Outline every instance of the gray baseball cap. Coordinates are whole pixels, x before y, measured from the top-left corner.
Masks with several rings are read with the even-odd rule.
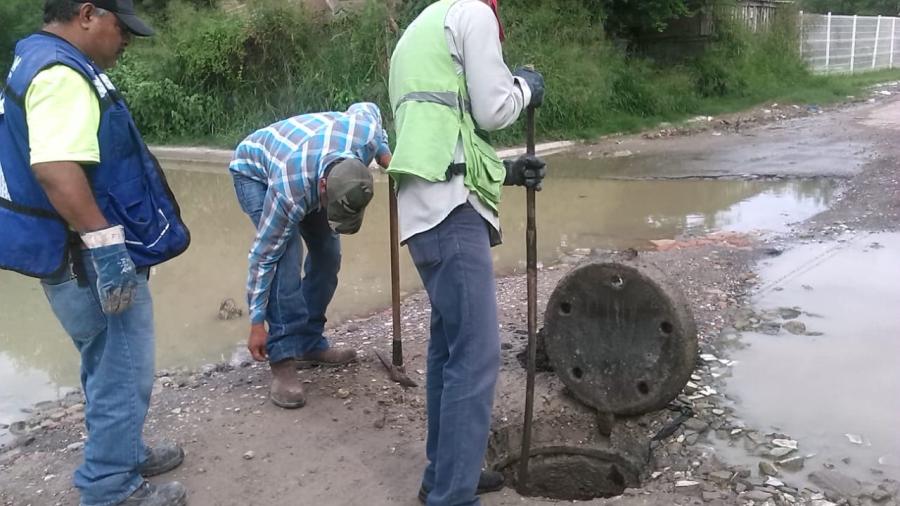
[[[326,174],[327,216],[331,227],[340,234],[354,234],[360,229],[363,219],[365,209],[374,196],[374,180],[371,172],[367,166],[357,159],[353,158],[348,158],[335,163]]]

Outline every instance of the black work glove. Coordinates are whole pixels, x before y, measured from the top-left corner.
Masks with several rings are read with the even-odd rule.
[[[509,186],[513,185],[520,186],[524,186],[539,191],[542,189],[542,182],[546,174],[546,163],[541,159],[533,155],[523,155],[515,160],[504,160],[504,165],[506,169],[506,177],[504,181],[504,185]]]
[[[538,72],[529,68],[519,67],[513,73],[513,75],[522,79],[526,82],[531,92],[531,102],[527,105],[537,108],[543,104],[545,86],[543,76]]]

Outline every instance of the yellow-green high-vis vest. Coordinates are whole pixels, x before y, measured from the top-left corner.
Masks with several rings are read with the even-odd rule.
[[[389,89],[396,129],[396,146],[388,172],[393,176],[409,174],[434,182],[447,181],[448,167],[453,161],[456,145],[461,135],[465,153],[466,163],[465,185],[486,205],[497,212],[500,203],[501,187],[505,177],[505,169],[492,146],[476,134],[476,127],[470,111],[467,86],[464,76],[458,75],[445,35],[445,19],[449,10],[458,0],[442,0],[427,7],[406,30],[397,45],[391,58]]]

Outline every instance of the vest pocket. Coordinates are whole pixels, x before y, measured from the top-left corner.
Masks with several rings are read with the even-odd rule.
[[[126,243],[133,245],[141,245],[149,249],[153,248],[159,241],[168,229],[168,221],[161,209],[157,206],[152,194],[147,188],[144,176],[143,175],[118,184],[109,190],[109,201],[111,210],[125,229]]]

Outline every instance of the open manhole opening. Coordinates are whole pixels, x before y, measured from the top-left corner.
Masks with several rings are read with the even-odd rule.
[[[537,427],[529,461],[528,483],[524,484],[517,482],[520,465],[521,427],[506,427],[507,434],[492,436],[488,454],[488,467],[503,473],[509,486],[525,496],[571,501],[579,501],[619,496],[628,488],[640,488],[642,475],[646,473],[646,458],[642,458],[639,451],[612,447],[607,440],[596,438],[591,441],[566,441],[560,438],[553,442],[541,442],[542,435],[549,435],[545,419],[543,428]]]
[[[575,446],[534,447],[529,463],[529,482],[523,486],[518,482],[519,458],[510,461],[504,466],[497,469],[505,475],[508,484],[514,488],[522,495],[561,500],[586,500],[619,496],[628,488],[640,487],[640,473],[629,460],[634,460],[610,451],[603,451]]]

